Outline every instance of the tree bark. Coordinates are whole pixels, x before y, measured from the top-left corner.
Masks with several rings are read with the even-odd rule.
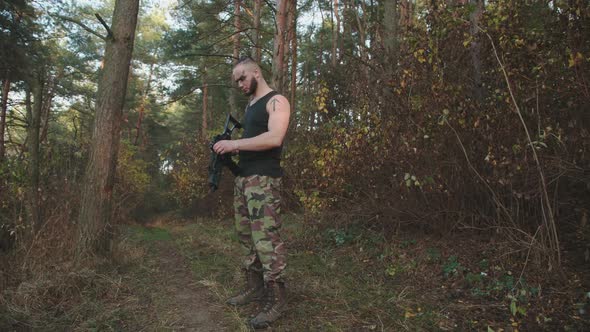
[[[360,44],[359,47],[359,53],[360,57],[363,62],[367,62],[368,58],[367,54],[366,37],[366,30],[367,24],[366,19],[367,13],[366,6],[363,1],[362,5],[363,15],[362,20],[361,20],[358,9],[355,7],[355,16],[357,25]],[[364,72],[368,72],[367,71],[366,67]]]
[[[291,53],[291,67],[290,98],[291,114],[294,114],[295,110],[295,104],[297,76],[297,22],[296,1],[292,1],[292,7],[290,11],[290,18],[289,16],[291,26],[290,31]],[[295,124],[295,121],[292,122]]]
[[[33,233],[37,232],[41,225],[40,185],[40,136],[41,116],[43,108],[44,73],[40,73],[31,81],[31,88],[33,95],[33,105],[31,108],[30,92],[27,92],[27,105],[28,127],[27,131],[28,169],[29,178],[28,193],[28,210],[29,222],[32,227]]]
[[[206,75],[203,75],[203,81],[202,108],[202,137],[203,139],[207,139],[208,119],[207,120],[208,104],[208,88],[207,79]]]
[[[290,59],[292,59],[292,39],[294,35],[296,27],[293,24],[293,16],[295,12],[295,6],[294,1],[288,1],[286,9],[286,24],[285,22],[286,30],[284,36],[284,53],[283,76],[283,80],[282,85],[284,88],[284,93],[286,93],[290,90],[289,86],[290,80],[289,73],[291,65]]]
[[[10,79],[6,78],[3,82],[2,89],[0,111],[0,163],[4,162],[5,154],[5,140],[4,140],[6,124],[6,118],[7,108],[8,96],[10,89]]]
[[[240,39],[241,22],[240,18],[241,12],[241,0],[234,0],[234,34],[232,35],[233,45],[233,57],[232,62],[234,67],[236,65],[239,59],[240,54],[239,53],[241,44]],[[230,111],[233,115],[237,113],[236,99],[237,101],[237,89],[230,89],[229,103],[230,107]]]
[[[339,4],[338,0],[333,0],[333,15],[335,23],[335,26],[333,23],[332,30],[333,35],[332,38],[332,66],[335,67],[337,63],[338,57],[338,43],[340,26],[339,9]]]
[[[401,24],[404,28],[405,32],[406,31],[411,27],[413,23],[414,7],[413,2],[410,0],[402,0],[400,4],[400,18]]]
[[[473,40],[470,46],[470,52],[473,69],[473,92],[475,101],[480,105],[483,103],[483,89],[482,85],[481,62],[480,52],[481,48],[480,42],[478,36],[479,23],[483,12],[483,0],[471,0],[471,3],[476,7],[470,15],[471,26],[470,30]]]
[[[345,53],[348,49],[350,53],[354,55],[355,43],[353,35],[354,31],[354,23],[355,18],[353,13],[356,11],[356,6],[354,1],[350,0],[344,0],[343,3],[342,26],[343,35],[340,41],[340,47],[341,51],[340,60],[342,64],[345,60]]]
[[[15,68],[6,68],[3,74],[4,81],[3,79],[0,106],[0,164],[4,161],[6,153],[5,137],[6,131],[6,118],[8,98],[9,93],[10,89],[11,79],[14,79],[13,72]],[[16,16],[14,19],[13,26],[9,35],[10,45],[17,45],[17,31],[23,16],[23,13],[16,11],[15,10]],[[8,53],[14,53],[14,50]],[[0,196],[2,191],[4,190],[0,190]],[[12,54],[11,57],[15,57]],[[1,177],[0,181],[2,181]]]
[[[254,19],[254,34],[253,38],[254,48],[254,52],[253,56],[255,61],[260,64],[261,60],[261,56],[260,33],[260,24],[261,18],[262,0],[255,0]]]
[[[52,101],[55,96],[55,91],[58,80],[63,76],[63,70],[54,76],[50,77],[46,86],[46,91],[45,96],[43,101],[42,116],[42,121],[40,139],[40,144],[46,143],[48,134],[49,120],[51,112]]]
[[[285,89],[284,82],[284,71],[285,49],[284,45],[286,38],[285,39],[287,16],[286,18],[287,1],[293,1],[291,0],[277,0],[276,27],[274,39],[273,65],[272,68],[272,86],[280,93],[284,93]]]
[[[399,46],[398,31],[398,21],[397,0],[385,0],[384,9],[384,20],[383,18],[384,32],[383,41],[386,54],[385,59],[386,63],[385,67],[388,74],[391,75],[397,66]]]
[[[127,88],[127,83],[138,15],[139,0],[116,0],[112,21],[113,38],[107,38],[102,76],[99,81],[96,106],[96,113],[89,159],[85,173],[84,184],[81,196],[81,204],[78,221],[79,225],[79,234],[77,248],[77,257],[83,257],[89,254],[108,254],[111,249],[113,227],[111,223],[112,218],[113,192],[119,145],[121,120]]]
[[[138,118],[136,124],[136,134],[134,140],[134,144],[136,147],[139,143],[139,139],[141,132],[141,128],[144,116],[145,116],[145,109],[151,88],[152,77],[153,75],[153,71],[155,64],[151,62],[149,71],[148,78],[145,90],[143,91],[142,98],[140,104]]]

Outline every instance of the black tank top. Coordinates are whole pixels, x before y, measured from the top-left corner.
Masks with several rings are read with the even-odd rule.
[[[240,176],[260,175],[264,175],[272,177],[281,177],[283,174],[280,164],[282,148],[282,146],[262,151],[239,151],[239,158]],[[248,106],[242,124],[244,129],[242,138],[249,138],[257,136],[268,131],[268,124],[269,116],[266,110],[266,105],[271,98],[279,93],[275,91],[271,91],[253,104]]]

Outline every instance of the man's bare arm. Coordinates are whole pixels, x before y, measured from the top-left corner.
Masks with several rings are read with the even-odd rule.
[[[267,103],[266,108],[269,115],[268,127],[269,131],[254,137],[229,141],[220,141],[214,146],[214,150],[218,153],[226,153],[238,151],[262,151],[271,149],[276,147],[281,146],[287,131],[290,117],[290,106],[288,101],[284,96],[276,95]]]

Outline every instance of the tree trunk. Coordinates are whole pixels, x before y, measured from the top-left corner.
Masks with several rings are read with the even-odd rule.
[[[40,194],[40,147],[40,135],[41,115],[43,108],[44,74],[40,73],[31,83],[31,87],[33,94],[33,105],[31,108],[30,92],[27,91],[27,113],[28,121],[27,138],[29,186],[28,187],[28,212],[29,222],[32,227],[34,234],[38,231],[41,225]]]
[[[40,144],[46,143],[48,134],[49,120],[51,112],[52,101],[55,96],[55,89],[58,80],[62,77],[63,73],[62,71],[54,76],[50,77],[48,82],[46,85],[46,93],[43,101],[42,116],[42,121],[40,139]]]
[[[413,25],[414,7],[413,2],[410,0],[402,0],[400,4],[400,18],[401,24],[404,28],[405,31],[409,31],[407,30]]]
[[[356,12],[357,26],[358,26],[360,42],[361,42],[360,51],[361,58],[365,61],[367,60],[367,32],[366,34],[368,24],[367,23],[367,17],[368,13],[367,12],[366,6],[363,2],[362,7],[363,13],[362,22],[357,10]]]
[[[203,86],[202,91],[203,89],[202,100],[202,137],[203,139],[207,139],[207,132],[208,126],[207,122],[208,122],[207,116],[208,106],[208,85],[206,79],[207,79],[205,75],[203,77]]]
[[[367,6],[364,1],[361,1],[361,5],[365,13],[363,16],[369,16],[365,21],[371,23],[366,24],[367,30],[367,39],[369,43],[369,50],[368,54],[373,55],[374,49],[379,45],[378,40],[378,33],[377,24],[372,23],[380,21],[377,19],[379,11],[379,6],[375,5],[375,1],[380,1],[378,0],[370,0],[369,2],[370,6],[369,6],[368,10],[365,10]]]
[[[89,254],[109,254],[111,247],[113,227],[111,223],[113,191],[119,144],[122,113],[125,101],[130,62],[132,54],[139,4],[139,0],[116,0],[112,21],[113,38],[108,38],[106,44],[103,73],[99,81],[92,142],[89,159],[85,173],[84,184],[81,196],[81,205],[79,215],[79,234],[77,252],[79,258]]]
[[[471,0],[472,4],[475,5],[475,9],[470,15],[471,26],[470,30],[473,40],[470,46],[470,51],[473,70],[473,92],[475,101],[480,105],[483,103],[483,93],[481,69],[481,60],[480,53],[481,47],[478,35],[479,31],[478,30],[479,24],[483,10],[483,0]]]
[[[240,19],[241,11],[241,0],[234,0],[234,33],[232,37],[233,43],[233,57],[232,62],[234,67],[236,65],[239,59],[240,44],[240,37],[241,23]],[[233,115],[237,113],[236,99],[237,101],[237,90],[232,88],[230,91],[229,101],[230,111]]]
[[[363,62],[367,62],[368,61],[366,41],[366,30],[367,24],[366,19],[367,13],[366,6],[363,1],[362,5],[363,14],[362,21],[357,8],[355,8],[355,15],[360,43],[359,48],[359,55]],[[364,73],[368,73],[368,69],[365,67]]]
[[[337,63],[338,57],[337,51],[338,49],[338,44],[340,25],[338,0],[333,0],[333,15],[335,23],[335,26],[333,23],[332,30],[333,34],[332,39],[332,66],[335,67]]]
[[[138,117],[136,124],[136,131],[133,144],[136,146],[139,144],[139,139],[141,132],[141,127],[143,120],[145,109],[145,105],[142,99],[139,110]]]
[[[155,64],[151,62],[149,71],[148,78],[145,90],[143,91],[142,98],[140,104],[138,117],[136,125],[136,134],[134,140],[134,144],[136,147],[139,143],[139,139],[141,132],[141,127],[145,113],[145,109],[151,87],[152,78],[153,74],[153,71]]]
[[[13,78],[10,68],[3,68],[6,70],[2,73],[4,78],[2,88],[0,106],[0,164],[3,162],[6,154],[5,136],[6,132],[6,115],[7,111],[8,95],[10,90],[11,78]],[[17,36],[18,26],[19,26],[24,13],[16,12],[16,16],[14,20],[12,29],[10,30],[9,39],[11,45],[16,45],[18,37]],[[14,50],[9,52],[11,53],[15,52]],[[0,196],[2,191],[4,190],[0,190]],[[1,177],[0,181],[2,181]]]
[[[287,1],[293,1],[291,0],[277,0],[276,27],[274,39],[273,65],[272,68],[272,82],[274,89],[283,94],[285,89],[284,84],[284,57],[285,49],[284,45],[286,38],[285,39],[287,16],[286,18]]]
[[[7,77],[3,82],[2,88],[0,110],[0,165],[4,161],[5,155],[5,143],[4,136],[5,138],[6,118],[7,108],[8,96],[10,89],[10,81]]]
[[[292,47],[292,39],[294,35],[296,27],[294,25],[293,19],[296,8],[295,7],[295,1],[288,1],[286,11],[286,27],[284,45],[284,59],[283,72],[283,80],[282,85],[284,88],[284,93],[286,94],[289,88],[290,78],[288,75],[290,70],[291,64],[290,59],[292,59],[293,52]]]
[[[294,114],[295,110],[295,103],[297,76],[297,22],[296,1],[292,1],[292,7],[290,11],[290,18],[289,16],[291,26],[290,31],[291,53],[291,78],[290,87],[291,93],[290,98],[291,114]],[[295,124],[295,121],[292,122]]]
[[[255,0],[254,19],[254,34],[253,38],[254,48],[254,52],[253,56],[255,61],[260,64],[261,60],[261,56],[260,33],[261,10],[262,6],[262,0]]]
[[[354,23],[352,13],[356,8],[353,1],[349,0],[344,0],[343,4],[342,27],[343,35],[341,39],[340,50],[341,48],[341,54],[340,58],[341,62],[344,61],[345,52],[348,51],[354,56],[353,25]]]
[[[386,54],[385,59],[386,62],[385,67],[388,74],[391,75],[397,66],[399,46],[398,33],[398,23],[397,0],[385,0],[384,9],[384,20],[383,18],[384,32],[383,41]]]

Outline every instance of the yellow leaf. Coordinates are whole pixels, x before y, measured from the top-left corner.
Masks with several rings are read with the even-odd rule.
[[[404,316],[407,320],[407,318],[411,318],[416,316],[416,314],[408,310],[408,311],[405,312]]]
[[[579,52],[578,52],[574,55],[575,54],[570,54],[568,61],[568,64],[570,68],[581,63],[584,59],[583,55]]]

